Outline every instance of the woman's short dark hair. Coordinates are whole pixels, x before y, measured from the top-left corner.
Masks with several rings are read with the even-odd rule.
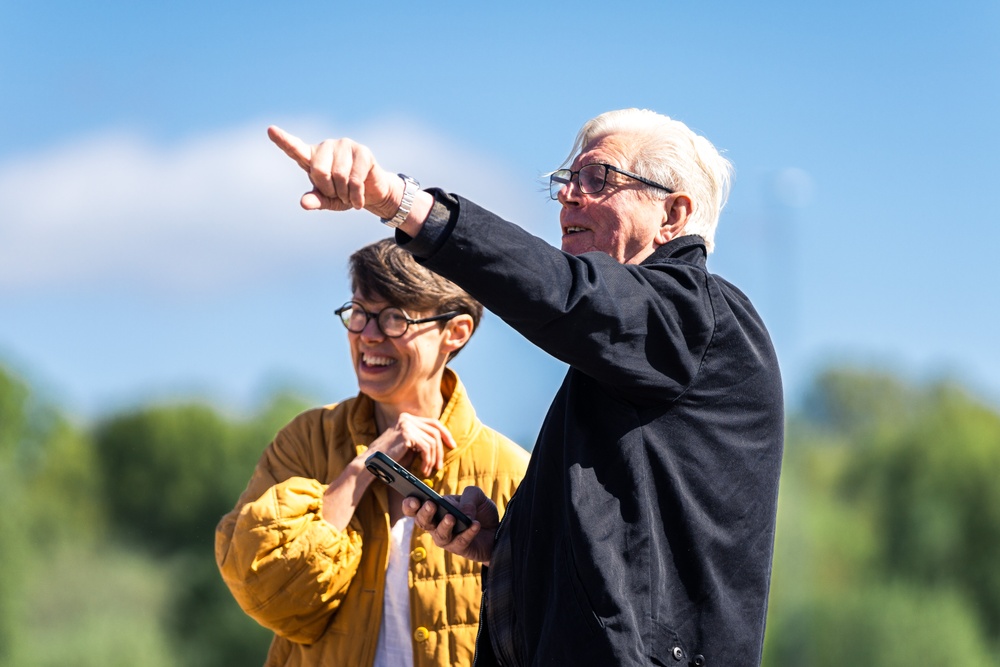
[[[402,249],[389,237],[363,247],[351,255],[349,269],[352,291],[368,299],[382,300],[393,306],[401,308],[408,313],[437,314],[454,311],[469,315],[473,320],[473,331],[478,328],[484,309],[479,302],[455,284],[418,264],[409,252]]]

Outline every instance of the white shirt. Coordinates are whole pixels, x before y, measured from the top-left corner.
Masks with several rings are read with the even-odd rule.
[[[374,663],[374,667],[413,667],[413,641],[411,635],[409,585],[410,542],[413,528],[413,519],[403,516],[393,525],[390,532],[389,559],[386,575],[382,622],[378,639]]]

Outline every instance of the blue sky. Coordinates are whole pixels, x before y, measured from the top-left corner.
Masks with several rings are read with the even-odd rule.
[[[244,411],[278,385],[298,386],[322,403],[354,393],[344,334],[331,312],[347,298],[346,259],[351,249],[387,234],[372,216],[311,214],[297,209],[303,178],[265,138],[272,122],[313,141],[344,134],[371,145],[382,165],[472,198],[556,244],[557,210],[541,190],[539,175],[562,162],[581,123],[606,110],[636,105],[679,118],[712,140],[736,165],[736,180],[708,266],[747,291],[772,329],[792,402],[817,368],[836,360],[889,368],[912,377],[956,376],[995,402],[1000,401],[999,303],[996,270],[1000,223],[992,195],[1000,178],[1000,2],[857,2],[435,3],[428,6],[389,2],[91,3],[2,0],[0,9],[0,284],[0,361],[82,419],[152,399],[198,396]],[[529,443],[564,370],[490,316],[456,364],[485,422]]]

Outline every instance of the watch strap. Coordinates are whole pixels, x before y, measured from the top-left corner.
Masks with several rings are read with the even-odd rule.
[[[411,209],[415,195],[420,188],[419,183],[415,180],[404,174],[401,173],[397,175],[404,181],[404,187],[400,205],[392,219],[380,218],[381,222],[394,229],[397,228],[404,223]]]

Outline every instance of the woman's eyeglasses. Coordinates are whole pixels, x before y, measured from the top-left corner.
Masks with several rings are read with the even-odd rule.
[[[350,301],[334,311],[348,331],[355,333],[361,333],[367,325],[368,321],[374,318],[380,331],[387,337],[396,338],[405,334],[410,325],[436,321],[448,320],[460,314],[460,311],[453,311],[428,317],[415,319],[409,317],[402,309],[392,306],[387,307],[376,313],[369,312],[359,303]]]

